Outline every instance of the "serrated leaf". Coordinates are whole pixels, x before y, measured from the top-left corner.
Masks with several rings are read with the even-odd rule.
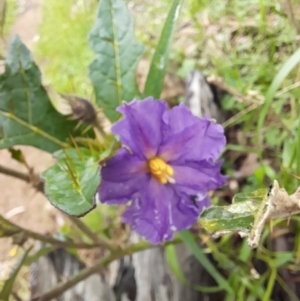
[[[10,298],[14,283],[17,277],[17,276],[21,269],[26,259],[29,252],[30,252],[31,248],[29,248],[29,249],[25,251],[14,267],[8,279],[9,280],[6,280],[2,289],[0,293],[0,300],[3,301],[8,301]]]
[[[59,151],[53,155],[58,159],[56,164],[44,172],[43,172],[41,176],[45,181],[45,193],[52,204],[57,208],[70,215],[79,217],[84,215],[95,208],[95,193],[100,184],[100,168],[98,163],[98,159],[93,156],[89,150],[85,149],[70,149],[63,151]]]
[[[173,0],[173,2],[165,23],[157,46],[151,64],[149,72],[147,78],[144,90],[144,97],[148,96],[152,96],[155,98],[159,98],[163,88],[164,80],[168,64],[170,49],[173,37],[175,27],[179,14],[182,3],[182,0]]]
[[[103,109],[105,114],[111,121],[115,121],[119,115],[115,110],[117,106],[119,106],[123,100],[130,101],[139,95],[135,78],[135,72],[137,61],[143,50],[143,46],[135,40],[133,30],[133,22],[125,3],[123,0],[100,0],[99,4],[96,21],[89,37],[91,47],[96,54],[96,58],[89,67],[89,75],[93,84],[97,103]]]
[[[0,148],[8,148],[17,144],[22,145],[30,145],[49,152],[53,152],[57,150],[68,146],[67,141],[70,135],[75,136],[74,129],[76,123],[68,121],[55,110],[51,104],[47,94],[41,83],[41,77],[40,72],[37,66],[34,62],[30,52],[22,42],[18,36],[15,36],[12,41],[7,55],[5,71],[0,77]]]

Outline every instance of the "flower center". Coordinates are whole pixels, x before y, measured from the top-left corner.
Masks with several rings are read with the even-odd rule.
[[[172,177],[174,173],[174,172],[171,166],[166,163],[165,161],[158,157],[151,158],[148,162],[149,169],[151,174],[157,178],[162,184],[166,184],[167,182],[174,183],[175,183],[175,181]]]

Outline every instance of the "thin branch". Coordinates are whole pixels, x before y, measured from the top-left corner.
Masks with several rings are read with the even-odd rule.
[[[81,243],[77,243],[70,241],[64,241],[56,239],[50,236],[46,236],[29,230],[27,230],[17,225],[6,219],[2,216],[0,214],[0,224],[1,236],[19,236],[21,240],[30,238],[54,245],[66,248],[74,248],[87,249],[98,248],[103,246],[104,245],[100,243],[101,242],[93,244]]]
[[[98,239],[97,235],[86,226],[86,224],[82,223],[79,219],[79,218],[72,216],[66,215],[66,216],[72,223],[76,225],[78,229],[88,237],[95,243],[99,240]]]
[[[254,91],[252,91],[252,95],[251,95],[249,90],[248,95],[244,95],[239,91],[233,87],[228,85],[221,79],[214,76],[211,76],[207,78],[208,83],[212,84],[230,94],[235,97],[237,101],[241,103],[245,103],[252,104],[261,105],[264,101],[263,97],[257,93],[253,94]]]
[[[43,295],[34,297],[29,301],[49,301],[61,295],[68,290],[77,284],[95,273],[97,273],[101,268],[105,267],[113,261],[119,258],[148,249],[158,247],[147,242],[143,241],[132,245],[128,249],[122,250],[118,250],[103,258],[98,260],[90,267],[83,269],[79,273],[72,277],[67,281],[58,285],[53,289],[47,292]],[[182,241],[179,239],[174,239],[173,241],[165,243],[164,246],[172,244],[177,244]]]
[[[17,171],[18,170],[11,169],[4,166],[0,165],[0,173],[4,174],[5,175],[13,177],[26,182],[32,184],[35,189],[40,192],[44,193],[44,184],[42,180],[38,177],[38,175],[33,174],[29,174]]]
[[[223,122],[222,126],[225,128],[226,128],[248,113],[254,110],[258,107],[258,104],[255,103],[250,105],[249,106],[235,115],[228,119],[224,122]]]
[[[83,233],[92,240],[95,245],[100,245],[106,247],[106,249],[110,250],[111,251],[116,249],[117,248],[112,246],[112,242],[110,240],[103,236],[100,237],[95,233],[88,228],[85,223],[82,222],[79,218],[67,215],[66,216],[70,221],[76,225],[78,229],[82,231],[82,233]]]
[[[28,174],[23,173],[6,167],[0,165],[0,173],[16,178],[17,178],[24,181],[29,183],[30,182],[30,178]]]
[[[29,301],[49,301],[61,295],[66,291],[85,279],[97,272],[103,267],[107,265],[118,257],[116,257],[112,254],[109,255],[109,256],[99,260],[94,263],[93,266],[86,268],[82,270],[74,276],[72,277],[67,281],[58,285],[53,289],[47,292],[44,295],[40,296],[34,297]]]
[[[94,244],[81,244],[85,248],[91,248],[96,247],[103,246],[110,250],[115,249],[112,244],[108,239],[104,237],[100,237],[89,229],[80,219],[72,216],[66,215],[87,237],[89,237]],[[0,173],[22,180],[28,183],[32,183],[33,187],[40,192],[44,193],[44,182],[40,179],[38,175],[34,174],[28,174],[11,169],[0,165]],[[42,236],[37,233],[33,232],[20,228],[20,231],[26,231],[31,234],[30,238],[39,237],[34,239],[42,241]],[[46,242],[50,242],[48,237]],[[75,244],[80,246],[80,242]]]

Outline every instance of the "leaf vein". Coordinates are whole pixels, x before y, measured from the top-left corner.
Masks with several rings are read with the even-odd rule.
[[[57,144],[61,147],[63,148],[68,147],[68,144],[61,141],[45,132],[39,128],[25,121],[10,113],[0,110],[0,114],[7,118],[12,120],[27,128],[38,135],[38,134],[47,139]]]
[[[112,25],[113,35],[113,41],[114,39],[113,47],[115,51],[115,61],[116,75],[116,79],[117,85],[116,85],[118,96],[118,101],[120,105],[123,99],[122,94],[122,82],[121,78],[120,61],[120,56],[119,58],[120,52],[119,45],[117,39],[117,32],[116,27],[114,21],[114,10],[112,1],[110,1],[110,8]]]

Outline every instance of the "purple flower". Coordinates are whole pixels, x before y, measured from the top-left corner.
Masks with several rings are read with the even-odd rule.
[[[111,204],[122,204],[129,203],[127,210],[124,214],[123,221],[131,225],[134,230],[154,244],[171,239],[174,232],[189,228],[197,219],[200,213],[211,204],[207,195],[209,191],[221,187],[225,182],[225,177],[220,173],[221,161],[216,161],[220,154],[226,142],[222,126],[213,123],[208,119],[200,119],[194,116],[187,107],[182,104],[168,111],[166,102],[149,98],[140,101],[134,100],[119,107],[118,111],[123,114],[123,118],[114,125],[112,129],[113,133],[119,136],[124,148],[118,150],[115,156],[108,160],[102,170],[102,182],[98,191],[101,202]]]

